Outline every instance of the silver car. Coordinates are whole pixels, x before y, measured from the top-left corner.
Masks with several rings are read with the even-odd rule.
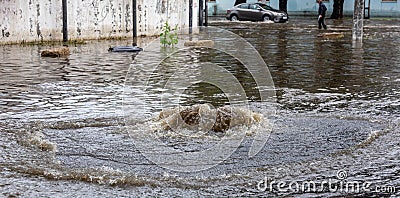
[[[288,21],[288,16],[286,12],[280,11],[269,6],[265,4],[259,3],[242,3],[228,10],[227,9],[227,13],[226,17],[228,20],[235,21],[239,20],[248,21],[271,21],[271,20],[277,23],[280,22],[284,22]]]

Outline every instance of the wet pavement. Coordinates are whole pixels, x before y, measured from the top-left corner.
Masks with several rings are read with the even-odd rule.
[[[55,196],[59,197],[80,196],[169,196],[173,195],[190,196],[265,196],[332,197],[351,196],[398,197],[400,180],[400,133],[399,129],[400,99],[400,24],[398,19],[373,19],[365,21],[365,37],[362,47],[353,46],[351,39],[351,20],[327,20],[328,31],[318,30],[315,18],[293,18],[287,23],[282,24],[250,22],[231,22],[217,19],[210,22],[211,26],[226,29],[242,37],[256,48],[267,65],[274,82],[276,94],[276,114],[267,118],[273,123],[271,135],[260,153],[250,159],[247,154],[252,143],[253,136],[246,137],[238,149],[224,162],[208,170],[192,173],[173,172],[162,168],[147,159],[140,153],[126,127],[124,116],[124,91],[129,68],[136,55],[131,53],[111,53],[107,51],[109,46],[130,44],[130,41],[89,41],[86,45],[70,46],[72,53],[68,58],[42,58],[39,53],[46,46],[24,46],[12,45],[0,47],[0,104],[0,196]],[[239,61],[218,50],[204,50],[182,51],[163,62],[159,74],[169,74],[171,68],[188,67],[198,62],[207,61],[215,63],[232,73],[241,83],[248,97],[250,109],[262,113],[268,111],[268,105],[261,102],[252,76]],[[222,91],[213,85],[199,83],[186,90],[180,100],[181,106],[207,102],[216,106],[228,105],[229,101]],[[212,134],[202,136],[178,134],[155,134],[155,139],[162,140],[172,147],[190,151],[212,147],[220,136]],[[160,76],[150,76],[152,95],[146,99],[157,103]],[[319,38],[318,34],[327,32],[344,32],[344,38],[334,39]],[[296,191],[296,186],[312,181],[317,184],[317,190]],[[136,109],[144,131],[153,126],[147,120],[147,114],[140,118],[142,109]],[[356,190],[343,187],[355,183],[367,186],[369,190]],[[278,182],[292,183],[293,189],[278,189]],[[143,77],[140,73],[134,73],[131,79],[134,83]],[[152,115],[159,112],[160,108],[155,104],[149,111]],[[329,189],[329,181],[337,188]],[[241,51],[240,46],[231,46]]]

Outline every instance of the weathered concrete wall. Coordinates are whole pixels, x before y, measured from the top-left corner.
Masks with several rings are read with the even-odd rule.
[[[42,40],[49,40],[53,38],[62,36],[61,28],[62,24],[61,6],[61,2],[51,1],[42,2],[41,4],[36,0],[23,1],[15,0],[0,0],[0,43],[8,42]]]
[[[180,28],[189,28],[189,0],[138,0],[138,35],[154,35],[159,34],[165,22],[168,21],[173,28],[176,24]],[[196,26],[198,22],[198,0],[193,0],[193,26]]]
[[[41,41],[62,40],[62,0],[0,0],[0,43],[7,43]],[[68,0],[68,35],[69,39],[92,39],[116,37],[132,37],[133,21],[132,0]],[[159,34],[164,22],[168,20],[171,25],[178,25],[180,29],[189,27],[189,0],[137,0],[137,27],[139,36],[149,36]],[[193,26],[197,26],[197,17],[198,3],[194,0],[193,13]]]

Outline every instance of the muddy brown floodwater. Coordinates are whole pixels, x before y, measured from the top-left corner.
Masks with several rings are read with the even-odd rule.
[[[249,158],[247,154],[252,143],[252,137],[246,137],[238,148],[229,158],[213,168],[193,173],[175,172],[159,167],[141,154],[125,127],[123,104],[125,78],[136,55],[131,53],[108,53],[108,46],[130,43],[128,41],[90,41],[87,45],[70,46],[72,53],[68,58],[41,58],[40,51],[46,47],[10,45],[0,47],[0,196],[45,197],[71,197],[102,196],[106,197],[151,196],[292,196],[300,197],[383,196],[400,197],[400,161],[400,21],[396,19],[373,19],[365,21],[365,37],[362,47],[353,47],[351,39],[351,19],[327,21],[329,28],[326,32],[343,32],[345,37],[337,39],[324,39],[316,36],[324,31],[317,30],[315,18],[292,18],[288,23],[282,24],[211,20],[210,25],[228,30],[242,37],[255,47],[266,63],[274,81],[276,94],[276,114],[266,118],[273,121],[272,132],[266,144],[256,156]],[[187,58],[194,62],[208,61],[225,68],[238,79],[246,92],[251,110],[262,113],[268,111],[267,106],[260,102],[252,76],[241,63],[223,52],[211,49],[181,51],[161,64],[159,74],[168,74],[173,67],[190,67],[192,63]],[[228,105],[229,101],[221,90],[210,84],[198,83],[185,90],[178,104],[185,105],[209,103],[217,107]],[[220,136],[206,133],[201,136],[182,134],[173,134],[156,134],[155,138],[183,151],[192,152],[213,146]],[[148,117],[162,110],[155,104],[147,109],[133,109],[142,125]],[[158,99],[160,76],[154,75],[149,78],[150,83],[148,88],[153,90],[147,99],[156,103]],[[132,80],[141,79],[140,73],[134,74]],[[315,189],[305,186],[315,183]],[[231,46],[240,51],[242,46]],[[151,128],[150,123],[142,129]]]

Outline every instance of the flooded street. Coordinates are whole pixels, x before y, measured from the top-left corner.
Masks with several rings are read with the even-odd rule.
[[[317,21],[313,18],[294,18],[283,24],[248,22],[231,22],[224,20],[212,20],[209,25],[231,31],[240,36],[253,45],[267,65],[275,87],[274,113],[270,115],[271,105],[261,101],[256,83],[241,62],[221,51],[210,49],[183,50],[166,59],[152,76],[142,75],[146,68],[146,58],[142,68],[129,68],[138,55],[131,53],[111,53],[106,50],[112,45],[129,45],[130,41],[90,41],[84,45],[70,46],[71,54],[68,58],[42,58],[39,53],[47,46],[26,46],[14,45],[0,46],[0,197],[22,196],[71,197],[101,196],[114,197],[159,196],[258,196],[327,197],[355,196],[396,197],[400,196],[400,74],[400,21],[396,19],[373,19],[365,21],[364,40],[362,47],[353,46],[351,38],[352,21],[348,19],[335,21],[327,20],[328,32],[344,32],[344,38],[332,39],[321,38],[316,35],[326,32],[317,29]],[[211,147],[221,140],[220,134],[211,133],[197,134],[152,132],[153,124],[149,120],[162,110],[159,104],[160,97],[164,97],[167,104],[174,101],[184,106],[206,103],[219,107],[230,104],[227,96],[215,85],[198,83],[183,91],[179,98],[163,93],[165,77],[185,67],[197,72],[199,62],[211,62],[229,71],[240,83],[246,93],[249,109],[265,116],[269,123],[255,130],[270,132],[268,140],[259,153],[253,157],[247,156],[255,137],[250,133],[231,156],[216,166],[206,170],[186,173],[173,171],[160,167],[141,154],[128,125],[141,125],[136,130],[150,134],[151,138],[163,141],[167,145],[189,153]],[[277,183],[285,182],[295,188],[311,181],[317,184],[317,190],[301,192],[291,189],[280,190]],[[355,183],[367,186],[368,190],[344,190],[336,184]],[[152,105],[144,107],[136,106],[127,110],[127,98],[137,103],[142,96]],[[146,85],[151,94],[142,93],[140,87],[144,79],[149,81]],[[249,56],[242,46],[231,45],[232,49]],[[220,78],[222,85],[231,83],[225,78]],[[330,189],[326,182],[333,182],[336,189]],[[174,87],[180,82],[174,82],[167,85]],[[131,95],[126,96],[127,86]],[[127,115],[132,119],[127,124]]]

